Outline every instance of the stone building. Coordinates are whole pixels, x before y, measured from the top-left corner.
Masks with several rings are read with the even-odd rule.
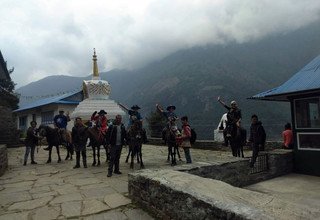
[[[11,79],[10,74],[14,69],[8,70],[7,68],[7,64],[3,57],[3,56],[0,50],[0,123],[0,144],[6,144],[10,145],[18,143],[18,138],[19,136],[15,124],[15,118],[11,111],[17,107],[18,101],[17,95],[13,92],[14,88],[14,84]]]
[[[266,100],[271,101],[283,101],[290,102],[291,108],[292,128],[294,136],[294,168],[296,172],[320,176],[320,95],[320,55],[319,55],[303,68],[289,79],[289,80],[280,86],[253,96],[252,99]]]

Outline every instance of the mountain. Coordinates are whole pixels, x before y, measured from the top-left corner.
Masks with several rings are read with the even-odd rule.
[[[270,36],[258,41],[243,44],[231,43],[227,45],[196,47],[175,52],[161,60],[151,63],[143,68],[134,71],[114,70],[101,74],[102,78],[109,81],[112,87],[111,98],[128,105],[137,104],[142,108],[142,113],[146,116],[155,109],[155,104],[159,103],[165,106],[169,104],[176,105],[178,115],[188,115],[200,138],[212,138],[213,131],[217,126],[221,116],[226,110],[216,100],[219,95],[228,103],[232,100],[236,100],[243,113],[243,126],[248,129],[250,125],[250,118],[252,114],[257,114],[264,124],[269,137],[279,139],[284,124],[290,120],[290,111],[288,103],[267,102],[250,100],[246,98],[280,85],[284,82],[320,53],[320,26],[315,23],[308,26],[292,32]],[[67,91],[82,85],[82,81],[91,77],[83,77],[51,76],[17,89],[22,95],[53,94],[60,91]]]

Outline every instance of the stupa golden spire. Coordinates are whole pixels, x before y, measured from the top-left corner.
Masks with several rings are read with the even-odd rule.
[[[97,57],[96,52],[94,47],[93,62],[93,79],[99,79],[99,74],[97,62]]]

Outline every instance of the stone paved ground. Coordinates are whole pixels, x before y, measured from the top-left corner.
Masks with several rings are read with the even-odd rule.
[[[66,219],[64,218],[84,219],[153,219],[150,215],[134,205],[128,197],[128,189],[127,185],[128,181],[127,174],[135,171],[129,170],[129,165],[124,162],[127,153],[127,149],[122,150],[122,154],[120,168],[122,175],[114,175],[110,178],[106,177],[107,171],[107,165],[104,161],[100,167],[92,167],[92,151],[88,148],[88,168],[72,169],[76,161],[64,161],[58,165],[56,153],[53,151],[52,164],[45,164],[48,152],[40,148],[36,156],[37,165],[32,165],[22,166],[25,147],[21,148],[9,149],[9,169],[0,179],[0,220],[5,219]],[[146,168],[172,168],[166,161],[167,150],[166,147],[143,145],[144,160]],[[192,156],[194,161],[219,161],[230,160],[230,152],[218,152],[192,149]],[[66,155],[66,151],[62,149],[62,158],[64,159]],[[106,160],[104,152],[102,154],[102,161]],[[138,166],[134,169],[139,170]],[[179,162],[181,165],[185,162]]]

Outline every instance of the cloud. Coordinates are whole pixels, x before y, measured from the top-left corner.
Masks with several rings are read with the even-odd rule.
[[[40,0],[21,1],[17,0],[2,0],[0,11],[2,18],[0,22],[0,48],[5,58],[8,62],[8,67],[14,66],[15,70],[11,77],[20,86],[49,75],[58,74],[81,76],[89,74],[92,70],[92,57],[93,47],[97,49],[100,72],[116,68],[135,68],[140,67],[154,60],[160,59],[171,53],[181,49],[210,44],[226,44],[230,42],[242,43],[256,40],[275,33],[284,33],[294,30],[320,19],[320,4],[318,0],[261,0],[257,1],[247,0],[163,0],[159,1],[151,0],[132,1],[128,0],[117,1],[55,0],[46,1]]]

